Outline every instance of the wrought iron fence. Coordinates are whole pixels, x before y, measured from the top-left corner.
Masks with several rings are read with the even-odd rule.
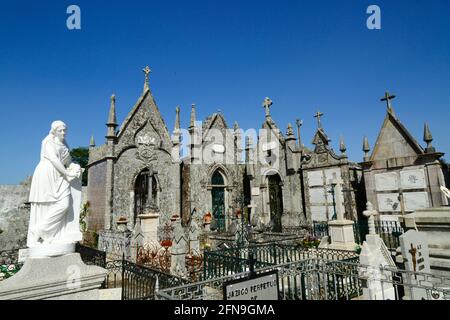
[[[98,245],[97,249],[101,251],[105,251],[109,260],[118,260],[122,259],[123,254],[127,259],[131,258],[131,231],[119,232],[111,230],[103,230],[99,232]]]
[[[122,300],[153,300],[155,297],[155,293],[160,289],[165,289],[170,287],[174,287],[188,283],[188,281],[178,277],[160,271],[156,269],[136,264],[123,259],[122,264]]]
[[[320,221],[314,221],[313,224],[313,229],[312,231],[314,236],[320,239],[321,239],[324,237],[329,236],[328,226],[328,222]]]
[[[269,243],[271,244],[256,245],[244,247],[234,247],[220,250],[210,251],[205,251],[204,255],[203,270],[203,279],[208,279],[217,277],[221,277],[246,271],[252,262],[255,268],[262,268],[271,265],[275,265],[314,258],[319,259],[357,262],[359,259],[357,252],[340,250],[311,248],[305,248],[300,245],[285,244],[279,243]]]
[[[404,230],[398,221],[375,220],[375,230],[377,234],[381,237],[389,250],[394,251],[400,246],[399,238],[404,232]],[[369,229],[367,220],[359,220],[354,226],[355,241],[361,245],[366,239]]]
[[[400,245],[399,236],[403,234],[404,230],[401,226],[399,222],[395,221],[375,220],[375,229],[377,234],[382,238],[389,250],[393,251],[397,249]],[[354,234],[356,243],[361,244],[366,240],[366,236],[369,230],[367,220],[360,220],[355,222],[353,226]],[[313,235],[320,239],[326,236],[329,236],[328,226],[328,222],[319,222],[315,221],[313,224]]]
[[[344,261],[331,261],[320,259],[309,259],[299,261],[270,266],[256,270],[257,274],[278,270],[278,281],[279,299],[284,300],[350,300],[354,299],[363,300],[422,300],[450,300],[450,278],[441,277],[423,273],[417,273],[386,267],[375,268]],[[243,280],[248,279],[250,271],[240,273],[160,290],[156,295],[157,299],[176,300],[223,300],[223,287],[226,282],[239,279]],[[378,289],[378,296],[373,295],[367,291],[369,287]]]
[[[105,268],[107,271],[107,275],[105,280],[102,286],[102,290],[103,289],[122,288],[122,264],[123,260],[115,260],[113,261],[107,261],[106,264]]]

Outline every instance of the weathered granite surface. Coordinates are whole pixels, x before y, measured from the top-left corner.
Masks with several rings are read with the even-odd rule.
[[[24,202],[27,202],[30,188],[27,184],[22,185],[0,185],[0,250],[12,250],[25,247],[30,213],[29,208]]]

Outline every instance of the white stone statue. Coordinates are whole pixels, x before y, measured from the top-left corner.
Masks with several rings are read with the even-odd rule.
[[[82,171],[79,165],[72,163],[69,149],[65,141],[67,126],[63,121],[53,121],[49,135],[42,142],[40,160],[33,174],[29,199],[31,206],[27,243],[29,249],[29,257],[42,257],[55,256],[74,252],[75,243],[81,240],[82,236],[79,227],[79,218],[81,194],[81,177]]]

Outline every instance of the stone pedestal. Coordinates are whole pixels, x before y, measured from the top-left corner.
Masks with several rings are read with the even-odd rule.
[[[356,245],[354,237],[354,232],[353,228],[354,222],[349,220],[336,220],[328,222],[329,228],[329,232],[331,239],[331,244],[327,247],[330,249],[334,249],[354,251],[357,245]]]
[[[413,213],[404,216],[404,218],[399,218],[400,222],[404,222],[406,229],[413,229],[417,228],[417,231],[425,234],[428,243],[431,272],[436,275],[450,277],[450,207],[439,207],[437,208],[430,208],[417,210]]]
[[[159,243],[158,240],[157,231],[159,224],[159,214],[157,213],[149,213],[145,214],[142,214],[138,215],[139,220],[140,218],[141,224],[141,230],[144,237],[144,241],[142,241],[146,244],[155,243]]]
[[[105,279],[107,272],[105,269],[95,266],[89,266],[83,263],[78,253],[72,253],[66,255],[48,258],[28,258],[20,271],[12,277],[0,282],[0,300],[95,300],[99,299],[99,288]]]

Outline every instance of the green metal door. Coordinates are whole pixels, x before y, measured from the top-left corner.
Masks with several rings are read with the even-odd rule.
[[[282,232],[281,217],[283,210],[282,196],[281,181],[280,177],[277,175],[273,175],[269,177],[269,197],[270,205],[271,223],[273,227],[273,232]]]
[[[213,187],[212,190],[212,207],[214,219],[216,220],[217,224],[217,230],[220,231],[224,231],[225,227],[224,206],[224,201],[225,189],[222,187]]]
[[[225,231],[225,186],[224,179],[222,175],[219,171],[215,171],[213,175],[211,180],[212,188],[211,192],[212,200],[212,210],[214,218],[217,224],[217,231]]]

